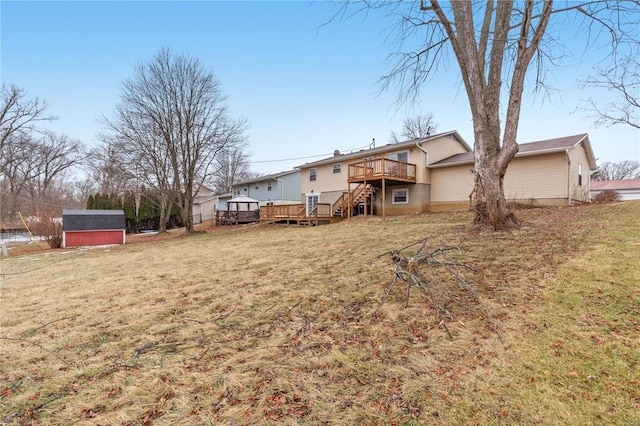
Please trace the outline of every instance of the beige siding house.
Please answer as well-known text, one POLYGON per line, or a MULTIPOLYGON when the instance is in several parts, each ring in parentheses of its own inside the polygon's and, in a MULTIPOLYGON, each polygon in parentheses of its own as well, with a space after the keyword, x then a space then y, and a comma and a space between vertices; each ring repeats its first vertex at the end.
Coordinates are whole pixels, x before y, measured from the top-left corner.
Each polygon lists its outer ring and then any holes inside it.
MULTIPOLYGON (((392 215, 468 208, 474 181, 473 150, 456 131, 452 131, 428 137, 346 154, 335 152, 333 157, 299 166, 301 181, 301 200, 310 210, 317 203, 331 204, 335 213, 346 208, 353 212, 386 215, 392 215)), ((523 144, 519 144, 519 152, 509 166, 505 178, 505 196, 513 202, 555 205, 589 201, 589 173, 597 167, 587 133, 572 136, 523 144)))
MULTIPOLYGON (((505 197, 512 202, 548 205, 563 205, 589 201, 590 172, 597 167, 587 133, 572 136, 528 143, 519 144, 519 151, 508 167, 504 183, 505 197)), ((465 202, 469 205, 471 192, 473 188, 473 152, 455 155, 431 165, 432 173, 432 186, 431 211, 463 207, 465 202)))
POLYGON ((341 210, 348 209, 361 212, 395 215, 418 212, 425 212, 429 210, 431 173, 430 164, 459 153, 469 152, 471 148, 455 130, 424 138, 388 145, 346 154, 336 151, 333 157, 299 166, 301 174, 301 199, 310 211, 316 203, 327 203, 341 210))

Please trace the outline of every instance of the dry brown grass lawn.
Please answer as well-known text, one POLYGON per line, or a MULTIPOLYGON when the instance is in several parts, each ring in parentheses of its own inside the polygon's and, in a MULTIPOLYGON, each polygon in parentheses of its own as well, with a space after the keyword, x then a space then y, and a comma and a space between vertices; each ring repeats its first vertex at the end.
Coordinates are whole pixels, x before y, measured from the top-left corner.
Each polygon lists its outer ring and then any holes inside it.
POLYGON ((1 261, 0 423, 65 425, 282 424, 637 424, 640 420, 640 286, 640 202, 609 205, 522 210, 517 213, 525 225, 515 233, 472 233, 469 213, 434 214, 398 218, 359 220, 310 228, 246 226, 186 237, 170 236, 146 237, 146 243, 131 237, 127 246, 82 250, 10 251, 10 257, 1 261), (441 325, 424 295, 415 287, 406 305, 406 286, 398 285, 377 313, 373 314, 393 279, 394 265, 387 253, 427 236, 433 247, 464 241, 463 257, 477 269, 467 275, 492 317, 491 323, 476 310, 452 305, 456 317, 441 325))

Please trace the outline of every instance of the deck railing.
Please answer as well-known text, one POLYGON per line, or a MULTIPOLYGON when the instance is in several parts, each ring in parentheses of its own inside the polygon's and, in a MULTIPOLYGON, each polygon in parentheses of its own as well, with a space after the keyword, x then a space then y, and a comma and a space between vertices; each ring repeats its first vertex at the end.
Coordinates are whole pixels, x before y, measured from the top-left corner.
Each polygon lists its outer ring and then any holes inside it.
POLYGON ((332 205, 328 203, 317 203, 311 211, 307 214, 305 204, 295 204, 281 205, 265 206, 261 207, 260 214, 262 221, 293 221, 299 223, 316 223, 320 220, 334 219, 332 211, 332 205))
POLYGON ((288 218, 293 219, 305 216, 305 204, 300 203, 300 204, 273 205, 269 206, 262 206, 260 210, 261 218, 266 219, 286 219, 288 218))
POLYGON ((349 165, 349 182, 371 180, 385 178, 391 178, 415 182, 416 180, 416 164, 401 162, 385 158, 366 160, 349 165))
POLYGON ((240 211, 235 211, 221 210, 216 212, 215 219, 215 223, 218 225, 239 224, 242 223, 250 223, 259 221, 260 217, 260 210, 240 211))

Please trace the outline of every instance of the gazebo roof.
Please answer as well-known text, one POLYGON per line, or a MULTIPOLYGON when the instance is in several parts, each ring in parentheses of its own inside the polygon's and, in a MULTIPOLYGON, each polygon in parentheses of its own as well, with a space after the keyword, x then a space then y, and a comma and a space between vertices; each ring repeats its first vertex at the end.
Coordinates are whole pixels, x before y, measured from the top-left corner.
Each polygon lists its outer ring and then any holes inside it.
POLYGON ((249 203, 247 204, 254 203, 259 203, 259 201, 244 195, 239 195, 226 202, 229 203, 249 203))

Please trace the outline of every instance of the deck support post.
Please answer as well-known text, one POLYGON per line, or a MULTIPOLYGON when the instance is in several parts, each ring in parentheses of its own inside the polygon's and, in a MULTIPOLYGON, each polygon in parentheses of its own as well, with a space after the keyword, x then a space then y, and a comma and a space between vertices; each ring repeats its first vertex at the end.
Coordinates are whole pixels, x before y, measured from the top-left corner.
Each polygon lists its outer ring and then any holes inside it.
POLYGON ((386 221, 386 180, 384 177, 382 180, 382 211, 383 221, 386 221))
POLYGON ((365 179, 364 184, 364 189, 363 191, 364 195, 363 199, 364 207, 364 220, 366 223, 367 217, 367 182, 365 179))
POLYGON ((350 186, 351 184, 352 183, 348 182, 348 194, 347 199, 348 197, 348 203, 347 207, 348 213, 347 211, 348 219, 346 220, 350 221, 352 204, 352 195, 350 186))

